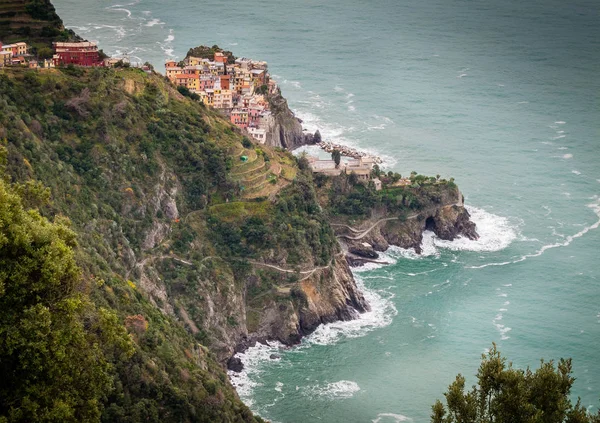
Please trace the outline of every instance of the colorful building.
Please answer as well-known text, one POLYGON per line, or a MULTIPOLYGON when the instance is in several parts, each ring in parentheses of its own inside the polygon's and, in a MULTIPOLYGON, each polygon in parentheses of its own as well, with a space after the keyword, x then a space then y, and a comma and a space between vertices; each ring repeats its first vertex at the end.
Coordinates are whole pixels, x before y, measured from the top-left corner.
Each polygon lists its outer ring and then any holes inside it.
POLYGON ((94 66, 103 66, 104 63, 100 56, 96 43, 90 42, 81 42, 71 43, 55 42, 53 45, 55 50, 54 61, 56 66, 73 64, 72 65, 89 67, 94 66))

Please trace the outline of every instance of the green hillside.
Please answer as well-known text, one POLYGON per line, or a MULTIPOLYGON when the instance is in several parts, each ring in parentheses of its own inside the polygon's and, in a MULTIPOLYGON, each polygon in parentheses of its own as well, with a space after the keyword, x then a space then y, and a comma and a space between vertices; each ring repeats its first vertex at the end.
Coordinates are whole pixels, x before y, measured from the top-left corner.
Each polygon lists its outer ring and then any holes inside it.
POLYGON ((57 15, 54 7, 49 0, 2 0, 0 3, 0 41, 7 43, 25 41, 37 50, 45 47, 50 48, 52 41, 64 41, 78 38, 73 32, 64 28, 63 23, 59 16, 57 15))
MULTIPOLYGON (((110 381, 96 395, 101 421, 111 422, 254 421, 250 411, 238 400, 221 364, 230 356, 236 344, 258 330, 264 336, 294 342, 298 330, 291 317, 307 304, 299 282, 315 275, 316 283, 326 287, 332 274, 316 272, 318 266, 331 266, 339 250, 336 240, 317 203, 309 170, 299 170, 291 154, 249 144, 234 127, 217 113, 185 97, 161 77, 133 69, 51 69, 38 72, 8 67, 0 73, 0 139, 6 154, 5 174, 13 185, 36 181, 49 188, 51 200, 32 203, 49 220, 69 218, 77 237, 73 255, 81 273, 73 289, 90 301, 93 307, 114 313, 118 330, 126 330, 132 343, 131 359, 119 354, 105 354, 110 381), (263 322, 270 309, 283 319, 282 323, 263 322)), ((0 402, 0 416, 9 416, 14 403, 0 402)), ((32 421, 31 416, 7 421, 32 421)))

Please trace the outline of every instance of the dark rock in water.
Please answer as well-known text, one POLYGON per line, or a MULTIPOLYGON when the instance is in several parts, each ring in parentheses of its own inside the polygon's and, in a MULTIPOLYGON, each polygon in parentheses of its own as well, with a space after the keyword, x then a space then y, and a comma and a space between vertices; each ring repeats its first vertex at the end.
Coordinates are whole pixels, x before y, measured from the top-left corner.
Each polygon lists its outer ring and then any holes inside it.
POLYGON ((352 247, 349 248, 349 252, 355 255, 371 259, 375 259, 379 258, 379 256, 371 246, 361 245, 360 246, 356 246, 352 247))
POLYGON ((276 360, 282 358, 279 355, 275 354, 271 354, 270 357, 271 360, 276 360))
POLYGON ((365 261, 357 258, 354 258, 350 256, 345 256, 347 262, 350 267, 360 267, 364 265, 365 263, 365 261))
POLYGON ((227 364, 227 368, 232 371, 239 373, 243 370, 244 366, 240 358, 235 357, 231 357, 228 361, 227 364))

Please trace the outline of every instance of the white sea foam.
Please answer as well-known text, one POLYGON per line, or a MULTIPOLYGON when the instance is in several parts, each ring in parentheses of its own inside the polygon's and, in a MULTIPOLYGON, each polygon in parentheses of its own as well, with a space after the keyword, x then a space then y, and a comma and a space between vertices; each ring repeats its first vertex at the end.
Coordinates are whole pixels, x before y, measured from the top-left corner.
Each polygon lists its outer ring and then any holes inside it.
POLYGON ((304 388, 302 392, 305 395, 315 399, 326 398, 330 400, 339 399, 345 399, 353 397, 360 389, 359 385, 354 381, 343 380, 335 382, 329 383, 323 385, 317 385, 304 388))
POLYGON ((160 20, 155 18, 145 24, 146 27, 152 27, 158 25, 164 25, 165 23, 160 20))
POLYGON ((567 123, 564 121, 557 121, 553 123, 556 123, 554 124, 563 125, 567 123))
POLYGON ((306 344, 327 345, 334 344, 344 338, 355 338, 364 336, 369 332, 375 329, 387 326, 392 322, 393 318, 398 313, 392 300, 394 295, 382 290, 377 291, 373 289, 366 288, 363 281, 359 275, 355 274, 357 286, 371 307, 371 311, 361 314, 357 320, 333 322, 327 324, 321 325, 310 335, 305 338, 306 344))
POLYGON ((467 238, 461 237, 453 241, 446 241, 435 237, 434 242, 437 247, 453 250, 459 250, 478 251, 493 252, 502 250, 509 246, 517 236, 516 229, 507 218, 490 213, 482 209, 471 206, 466 206, 467 211, 471 214, 471 219, 476 225, 476 229, 480 237, 478 240, 470 240, 467 238))
MULTIPOLYGON (((256 379, 262 373, 261 364, 270 360, 270 355, 279 351, 284 345, 274 341, 265 345, 258 343, 253 347, 247 349, 245 352, 236 354, 236 357, 240 358, 244 365, 244 369, 239 373, 229 371, 228 373, 232 384, 246 405, 253 406, 252 395, 254 388, 261 385, 256 379)), ((280 388, 282 386, 276 385, 280 388)))
POLYGON ((379 413, 376 419, 372 420, 372 423, 392 423, 411 422, 414 420, 413 419, 406 416, 400 414, 388 413, 379 413))
POLYGON ((576 175, 581 175, 581 172, 576 170, 572 170, 571 172, 576 175))
POLYGON ((175 39, 175 37, 173 29, 169 29, 169 35, 165 38, 163 42, 157 42, 157 43, 163 51, 168 58, 173 58, 176 56, 173 54, 174 50, 172 43, 175 39))
POLYGON ((501 336, 501 340, 506 340, 510 338, 507 334, 513 329, 502 324, 496 323, 494 323, 494 325, 500 334, 501 336))
MULTIPOLYGON (((359 275, 355 275, 357 286, 371 307, 371 311, 361 314, 358 319, 345 322, 336 322, 319 326, 314 333, 304 338, 302 345, 295 349, 309 347, 314 344, 319 345, 327 345, 334 344, 345 337, 350 338, 360 337, 375 329, 389 325, 392 321, 393 317, 397 315, 397 311, 392 300, 393 295, 383 291, 377 291, 366 287, 359 275)), ((265 345, 259 343, 243 352, 235 355, 245 364, 242 372, 238 373, 232 371, 228 372, 232 383, 242 399, 251 408, 253 404, 252 397, 254 388, 261 386, 260 375, 263 371, 263 365, 267 363, 280 363, 280 360, 273 360, 269 358, 273 353, 281 354, 281 350, 287 348, 277 342, 270 342, 265 345)), ((322 386, 307 388, 311 392, 317 392, 336 398, 344 398, 346 394, 351 396, 358 391, 358 385, 354 386, 354 382, 340 381, 322 386)), ((274 389, 279 391, 283 385, 277 384, 274 389)))
POLYGON ((542 246, 539 250, 533 253, 525 255, 515 260, 503 262, 490 263, 478 266, 470 266, 467 268, 478 269, 485 268, 491 266, 502 266, 522 262, 530 258, 540 257, 544 252, 550 249, 565 247, 569 246, 574 240, 583 236, 592 230, 598 229, 600 226, 600 199, 597 195, 593 197, 594 202, 587 205, 596 215, 598 219, 595 223, 585 227, 574 235, 564 237, 564 241, 542 246))

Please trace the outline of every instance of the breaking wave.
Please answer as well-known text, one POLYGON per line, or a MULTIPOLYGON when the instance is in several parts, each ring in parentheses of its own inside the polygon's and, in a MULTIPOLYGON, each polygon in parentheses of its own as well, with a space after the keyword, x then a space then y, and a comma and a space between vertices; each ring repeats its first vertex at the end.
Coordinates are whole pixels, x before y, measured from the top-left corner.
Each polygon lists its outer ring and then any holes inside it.
POLYGON ((337 382, 329 383, 325 385, 316 385, 303 388, 303 394, 315 399, 325 398, 330 400, 339 399, 345 399, 353 397, 360 389, 359 385, 353 381, 342 380, 337 382))
POLYGON ((595 201, 587 206, 593 210, 599 220, 594 223, 585 227, 580 231, 573 235, 564 237, 564 241, 542 246, 539 250, 533 253, 524 255, 517 259, 503 262, 490 263, 478 266, 470 266, 467 268, 478 269, 485 268, 491 266, 500 266, 522 262, 530 258, 539 257, 547 250, 557 248, 569 246, 574 240, 583 236, 590 231, 600 227, 600 199, 597 195, 593 197, 595 201))
POLYGON ((305 344, 328 345, 337 343, 340 339, 362 337, 372 330, 387 326, 392 322, 393 318, 398 312, 392 300, 395 295, 383 290, 377 290, 366 287, 361 277, 355 274, 357 286, 371 307, 371 311, 361 314, 359 318, 351 321, 339 321, 321 325, 310 335, 305 338, 305 344))

